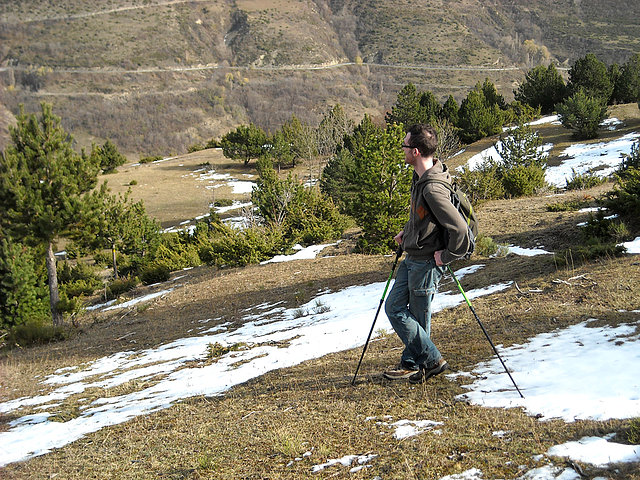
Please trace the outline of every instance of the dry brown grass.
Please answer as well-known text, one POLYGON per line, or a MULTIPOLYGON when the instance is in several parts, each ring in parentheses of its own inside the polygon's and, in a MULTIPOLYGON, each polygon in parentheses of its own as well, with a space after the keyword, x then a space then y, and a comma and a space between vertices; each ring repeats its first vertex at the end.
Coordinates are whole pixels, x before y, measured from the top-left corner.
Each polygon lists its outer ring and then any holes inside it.
MULTIPOLYGON (((385 381, 379 373, 397 360, 402 345, 394 335, 385 335, 370 344, 355 388, 350 383, 361 349, 340 352, 258 377, 215 398, 190 398, 163 411, 100 430, 47 455, 4 467, 3 478, 132 478, 270 478, 274 479, 339 478, 431 479, 477 467, 482 469, 486 478, 513 478, 539 464, 532 456, 545 452, 550 446, 584 436, 618 432, 622 442, 628 421, 581 421, 569 424, 555 420, 541 422, 516 409, 485 409, 454 400, 463 390, 459 381, 439 377, 422 386, 385 381), (387 423, 402 419, 439 421, 441 434, 430 432, 404 440, 395 440, 387 423), (369 467, 351 475, 348 468, 334 466, 312 475, 310 467, 349 454, 378 454, 369 467), (509 431, 505 439, 491 435, 498 430, 509 431)), ((39 393, 43 386, 32 381, 60 367, 74 365, 123 350, 150 348, 182 337, 202 319, 217 317, 230 322, 239 322, 246 308, 278 298, 291 308, 311 300, 320 289, 337 289, 386 279, 393 258, 347 254, 349 242, 336 257, 217 271, 206 267, 186 271, 175 290, 144 308, 108 313, 87 314, 82 320, 82 332, 72 339, 56 345, 12 352, 1 361, 12 389, 2 389, 4 399, 39 393)), ((636 289, 640 278, 640 264, 635 256, 601 260, 587 265, 557 266, 550 257, 510 257, 472 259, 487 266, 463 282, 466 290, 503 281, 515 282, 514 286, 500 293, 474 300, 474 307, 495 342, 507 346, 539 334, 596 317, 612 325, 637 319, 640 302, 636 289)), ((538 242, 549 248, 562 248, 574 241, 577 221, 585 220, 577 212, 550 213, 545 208, 550 199, 543 197, 514 201, 488 202, 478 208, 484 232, 504 242, 532 247, 538 242)), ((466 306, 460 306, 434 316, 433 337, 454 370, 466 371, 493 353, 466 306)), ((640 478, 640 470, 634 465, 602 472, 582 464, 590 477, 598 474, 614 479, 640 478)), ((60 409, 57 420, 63 421, 77 414, 77 399, 69 398, 60 409)), ((88 392, 92 395, 114 395, 139 386, 126 384, 117 391, 88 392)), ((452 281, 443 281, 441 291, 454 289, 452 281)), ((0 418, 4 425, 14 417, 0 418)), ((587 192, 597 197, 599 189, 587 192)))
POLYGON ((174 226, 209 212, 209 207, 214 201, 223 199, 248 201, 250 194, 234 194, 231 188, 225 185, 226 181, 206 181, 200 179, 200 175, 206 173, 227 174, 235 179, 245 181, 254 181, 257 177, 252 161, 249 167, 244 167, 241 162, 235 162, 224 157, 220 149, 209 149, 161 161, 142 164, 135 163, 120 167, 117 173, 102 176, 100 181, 106 180, 112 192, 126 192, 130 187, 132 197, 136 200, 143 200, 148 214, 157 219, 163 227, 174 226), (134 179, 138 183, 134 185, 130 184, 134 179), (216 184, 220 188, 210 188, 216 184))
MULTIPOLYGON (((225 180, 215 181, 203 181, 198 179, 203 169, 220 174, 229 174, 233 179, 255 181, 257 174, 254 160, 247 166, 224 157, 220 149, 208 149, 158 162, 144 164, 132 163, 119 168, 117 173, 102 176, 101 181, 106 180, 112 191, 124 193, 130 188, 134 199, 144 201, 148 213, 159 221, 163 227, 175 226, 207 213, 210 205, 216 200, 227 200, 248 201, 251 194, 234 194, 225 180), (206 188, 216 184, 220 188, 206 188), (137 184, 129 185, 134 179, 137 184)), ((512 239, 521 246, 532 246, 536 243, 526 238, 530 233, 529 226, 541 227, 530 219, 536 218, 532 210, 537 208, 549 222, 557 222, 544 215, 544 204, 540 208, 526 199, 514 200, 519 206, 513 209, 514 214, 505 219, 488 214, 481 220, 483 232, 492 232, 495 228, 485 222, 507 221, 491 235, 501 242, 504 235, 508 236, 513 229, 524 231, 526 235, 512 239), (518 213, 521 207, 527 211, 526 217, 518 213), (524 227, 515 225, 524 222, 524 227)), ((587 143, 595 143, 609 140, 637 130, 640 125, 640 113, 635 104, 610 106, 610 117, 624 118, 625 124, 616 131, 601 130, 599 138, 587 143)), ((574 143, 570 131, 561 126, 547 124, 536 127, 545 143, 550 142, 555 145, 550 154, 549 165, 556 165, 561 161, 559 155, 567 147, 574 143)), ((463 153, 446 162, 452 170, 466 163, 470 157, 488 148, 497 140, 498 136, 483 139, 471 145, 463 153)), ((285 169, 280 173, 284 176, 291 172, 303 180, 310 176, 317 177, 320 166, 317 161, 311 162, 302 161, 293 169, 285 169)), ((583 195, 580 191, 568 194, 567 198, 576 198, 583 195)), ((611 186, 607 185, 593 193, 598 196, 611 186)), ((238 216, 240 211, 236 210, 222 216, 238 216)), ((547 243, 547 248, 554 248, 554 243, 547 243)), ((501 207, 487 206, 488 211, 501 207)), ((548 235, 549 239, 554 240, 554 235, 548 235)))
MULTIPOLYGON (((106 181, 111 191, 115 193, 123 193, 130 189, 132 198, 143 201, 148 214, 159 221, 163 227, 177 226, 184 222, 192 221, 197 217, 209 213, 209 206, 218 200, 231 200, 241 202, 250 202, 251 193, 234 193, 233 188, 227 184, 232 180, 244 182, 255 182, 258 177, 254 159, 246 167, 242 161, 235 161, 224 157, 221 149, 206 149, 201 151, 149 163, 130 163, 119 168, 116 173, 101 176, 98 182, 106 181), (230 178, 217 180, 201 178, 214 173, 218 175, 228 175, 230 178)), ((283 168, 280 173, 282 177, 291 173, 306 181, 311 176, 316 179, 321 165, 318 161, 310 162, 302 161, 293 168, 283 168)), ((221 215, 221 217, 236 216, 242 214, 241 209, 236 209, 221 215)))

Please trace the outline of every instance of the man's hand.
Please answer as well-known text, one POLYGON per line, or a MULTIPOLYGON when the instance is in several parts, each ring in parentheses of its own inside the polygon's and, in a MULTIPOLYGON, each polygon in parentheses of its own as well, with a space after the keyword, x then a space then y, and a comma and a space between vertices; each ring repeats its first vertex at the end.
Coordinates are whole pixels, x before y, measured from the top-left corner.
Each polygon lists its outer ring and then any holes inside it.
POLYGON ((405 232, 401 231, 394 237, 394 242, 395 240, 397 244, 401 245, 402 243, 403 233, 405 232))
POLYGON ((434 252, 434 258, 437 266, 444 266, 444 263, 442 262, 442 258, 441 258, 443 250, 439 250, 434 252))

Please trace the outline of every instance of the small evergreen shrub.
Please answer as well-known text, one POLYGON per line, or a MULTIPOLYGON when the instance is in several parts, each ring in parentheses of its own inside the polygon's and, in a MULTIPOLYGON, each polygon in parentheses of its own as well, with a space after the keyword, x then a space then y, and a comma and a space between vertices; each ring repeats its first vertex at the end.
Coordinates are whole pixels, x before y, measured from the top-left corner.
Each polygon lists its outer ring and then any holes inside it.
POLYGON ((107 299, 114 299, 118 297, 124 293, 131 290, 137 286, 139 282, 138 277, 132 276, 130 277, 122 277, 118 279, 114 280, 108 285, 106 289, 106 293, 107 299))
POLYGON ((458 185, 466 194, 473 204, 480 200, 484 200, 504 198, 505 194, 505 189, 501 181, 499 165, 490 158, 481 163, 476 169, 472 170, 465 166, 462 172, 456 178, 458 185))
POLYGON ((98 276, 90 266, 79 261, 75 266, 71 266, 69 262, 63 262, 62 266, 58 270, 58 281, 61 283, 68 283, 79 280, 94 281, 100 281, 98 276))
POLYGON ((101 167, 104 174, 115 173, 117 172, 117 167, 124 165, 126 162, 126 158, 118 150, 114 143, 108 140, 100 147, 95 147, 94 150, 93 155, 97 155, 101 167))
POLYGON ((100 252, 96 252, 93 256, 93 259, 96 265, 102 267, 107 267, 111 266, 111 254, 105 251, 98 251, 100 252))
POLYGON ((216 360, 228 353, 234 351, 246 350, 248 347, 246 343, 242 342, 236 343, 229 345, 223 345, 218 342, 213 343, 209 343, 207 346, 207 353, 206 357, 210 360, 216 360))
POLYGON ((161 156, 146 156, 140 158, 139 163, 143 164, 155 162, 163 159, 163 157, 161 156))
POLYGON ((236 230, 223 224, 217 224, 216 231, 209 243, 200 248, 200 256, 206 263, 220 267, 235 267, 258 263, 273 257, 292 245, 289 241, 285 239, 281 228, 273 227, 255 227, 245 230, 236 230))
POLYGON ((558 264, 571 265, 575 263, 582 263, 604 257, 618 257, 623 255, 626 251, 625 247, 611 243, 603 243, 593 239, 591 242, 558 252, 554 256, 555 260, 558 264))
POLYGON ((582 190, 594 187, 603 184, 605 180, 599 177, 592 172, 588 172, 581 174, 576 173, 575 169, 572 169, 572 177, 566 181, 566 190, 582 190))
POLYGON ((140 273, 140 279, 144 285, 149 285, 162 282, 169 280, 171 274, 171 270, 165 265, 159 264, 154 264, 144 267, 140 273))
POLYGON ((637 141, 632 147, 631 154, 624 159, 623 164, 620 169, 615 175, 616 183, 614 190, 608 193, 606 203, 607 207, 637 225, 640 214, 640 141, 637 141))
POLYGON ((530 165, 528 166, 520 165, 504 171, 502 181, 507 196, 514 197, 529 196, 545 186, 545 169, 537 165, 530 165))
POLYGON ((577 139, 592 139, 597 137, 600 123, 607 117, 607 107, 606 102, 599 98, 588 95, 584 90, 580 89, 574 94, 563 102, 556 105, 556 111, 558 112, 560 120, 564 127, 573 130, 573 137, 577 139))
POLYGON ((60 290, 66 294, 69 298, 73 298, 83 296, 91 296, 97 290, 102 287, 102 282, 96 283, 89 282, 85 280, 79 280, 66 284, 60 285, 60 290))
POLYGON ((225 207, 230 206, 233 204, 233 200, 231 199, 218 199, 213 202, 213 206, 216 207, 225 207))
POLYGON ((221 140, 217 139, 211 139, 206 143, 205 147, 206 149, 215 148, 220 148, 222 147, 221 140))
POLYGON ((509 104, 507 109, 504 113, 504 118, 503 120, 504 124, 509 124, 526 122, 530 122, 537 118, 541 115, 541 109, 540 105, 534 107, 526 103, 521 102, 515 99, 513 102, 509 104))
POLYGON ((77 297, 71 298, 65 292, 61 292, 60 299, 57 305, 58 310, 63 313, 69 315, 67 316, 72 316, 82 311, 83 309, 83 305, 81 301, 77 297))
POLYGON ((631 444, 636 445, 640 445, 640 418, 636 418, 631 420, 629 429, 627 435, 627 439, 631 444))
POLYGON ((620 174, 630 169, 636 169, 640 168, 640 139, 632 145, 631 150, 629 155, 624 155, 622 164, 620 168, 620 174))
POLYGON ((68 298, 72 298, 80 296, 90 296, 97 290, 103 287, 103 283, 96 273, 87 265, 81 262, 72 267, 68 262, 63 262, 61 267, 58 270, 58 280, 60 285, 60 289, 68 298))
POLYGON ((499 246, 492 238, 483 234, 479 234, 476 240, 476 244, 474 254, 488 257, 494 255, 498 252, 499 246))
POLYGON ((37 321, 31 321, 22 325, 18 325, 11 328, 8 332, 6 343, 9 347, 24 347, 34 345, 48 344, 53 342, 62 341, 70 337, 72 331, 62 326, 54 326, 51 324, 42 323, 37 321))
POLYGON ((180 242, 170 247, 165 244, 161 244, 157 249, 154 260, 155 264, 164 266, 171 271, 181 270, 187 268, 198 266, 203 263, 199 255, 199 246, 195 244, 185 243, 180 242))
POLYGON ((188 147, 188 153, 191 153, 203 150, 206 148, 201 144, 194 144, 188 147))
POLYGON ((617 257, 622 255, 626 252, 626 248, 618 243, 630 235, 626 224, 616 219, 609 218, 605 218, 603 212, 598 212, 595 216, 591 215, 589 220, 583 228, 581 245, 576 246, 556 254, 555 258, 558 263, 565 264, 569 264, 577 262, 581 263, 603 257, 617 257))
POLYGON ((601 242, 608 242, 610 243, 621 242, 629 236, 629 231, 625 223, 613 218, 605 218, 604 213, 601 210, 594 215, 590 215, 590 218, 587 223, 583 228, 583 237, 586 242, 590 241, 592 239, 596 239, 601 242))
POLYGON ((338 238, 342 235, 347 225, 346 217, 340 213, 333 203, 330 198, 323 196, 319 191, 312 189, 302 189, 297 196, 297 201, 291 203, 285 220, 284 235, 293 243, 301 243, 306 246, 338 238))
POLYGON ((50 319, 50 312, 47 288, 43 280, 46 276, 42 270, 43 266, 35 263, 32 251, 29 247, 15 243, 7 238, 2 238, 0 230, 0 329, 19 325, 35 321, 44 321, 50 319))

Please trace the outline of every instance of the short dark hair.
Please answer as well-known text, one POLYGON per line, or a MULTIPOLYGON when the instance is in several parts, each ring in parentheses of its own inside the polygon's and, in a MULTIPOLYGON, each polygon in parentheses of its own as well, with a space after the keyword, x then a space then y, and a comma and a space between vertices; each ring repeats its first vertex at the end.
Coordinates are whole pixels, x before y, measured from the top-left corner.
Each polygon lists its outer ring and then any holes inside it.
POLYGON ((417 148, 425 158, 434 154, 437 148, 438 144, 437 132, 432 126, 425 124, 415 124, 408 129, 408 133, 410 133, 410 138, 409 142, 413 148, 417 148))

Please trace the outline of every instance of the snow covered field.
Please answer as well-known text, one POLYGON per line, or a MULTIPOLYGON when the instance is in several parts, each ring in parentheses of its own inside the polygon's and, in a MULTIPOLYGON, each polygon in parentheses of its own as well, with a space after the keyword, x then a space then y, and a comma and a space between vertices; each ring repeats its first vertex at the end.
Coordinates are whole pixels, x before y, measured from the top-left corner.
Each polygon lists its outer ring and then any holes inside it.
MULTIPOLYGON (((640 138, 640 133, 633 132, 611 141, 586 144, 574 144, 559 153, 562 163, 557 166, 547 167, 545 179, 550 184, 562 188, 566 186, 567 181, 573 177, 574 173, 583 174, 595 169, 594 173, 601 177, 609 176, 620 166, 623 154, 629 154, 633 143, 640 138)), ((500 156, 496 148, 492 146, 468 159, 467 166, 472 170, 489 157, 499 160, 500 156)), ((558 123, 558 117, 556 115, 541 118, 529 125, 539 125, 547 123, 558 123)), ((613 130, 621 123, 617 118, 611 118, 606 120, 603 126, 613 130)), ((553 148, 553 144, 547 143, 539 148, 546 154, 553 148)))

